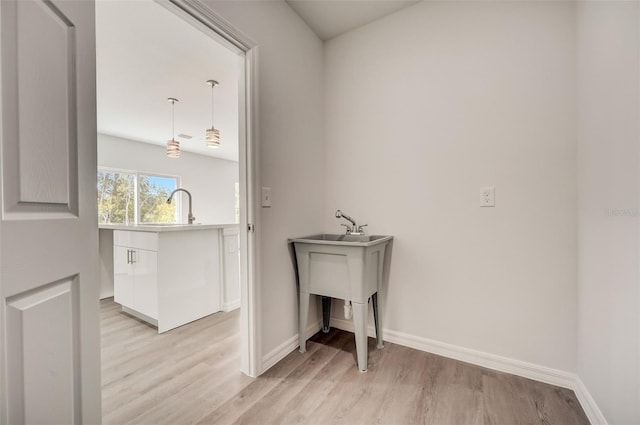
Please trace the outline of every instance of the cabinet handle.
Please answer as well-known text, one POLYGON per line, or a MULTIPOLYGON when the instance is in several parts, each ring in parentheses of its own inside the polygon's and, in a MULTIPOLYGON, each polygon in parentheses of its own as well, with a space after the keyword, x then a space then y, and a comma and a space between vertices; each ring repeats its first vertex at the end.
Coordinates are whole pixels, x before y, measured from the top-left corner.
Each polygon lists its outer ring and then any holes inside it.
POLYGON ((127 252, 127 264, 131 264, 132 260, 131 262, 131 253, 132 251, 128 249, 127 252))
POLYGON ((131 259, 132 264, 136 263, 136 259, 135 256, 136 252, 135 250, 131 250, 131 255, 132 261, 131 259))

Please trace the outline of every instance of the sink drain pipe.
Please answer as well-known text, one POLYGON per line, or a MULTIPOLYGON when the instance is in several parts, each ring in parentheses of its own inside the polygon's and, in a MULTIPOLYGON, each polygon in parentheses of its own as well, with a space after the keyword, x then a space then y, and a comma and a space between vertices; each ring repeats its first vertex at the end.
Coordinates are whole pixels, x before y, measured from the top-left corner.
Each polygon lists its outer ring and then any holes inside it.
POLYGON ((344 318, 347 320, 351 320, 352 318, 352 308, 351 301, 345 300, 344 300, 344 318))

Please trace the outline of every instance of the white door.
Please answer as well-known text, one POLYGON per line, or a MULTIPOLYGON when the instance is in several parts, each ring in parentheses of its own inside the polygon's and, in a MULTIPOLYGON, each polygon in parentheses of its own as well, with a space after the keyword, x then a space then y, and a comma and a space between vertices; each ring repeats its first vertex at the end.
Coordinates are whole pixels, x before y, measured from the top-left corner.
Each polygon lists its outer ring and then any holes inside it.
POLYGON ((1 424, 42 423, 59 424, 100 423, 99 292, 97 265, 95 61, 94 0, 77 1, 47 0, 0 0, 0 198, 2 202, 0 225, 0 418, 1 424))

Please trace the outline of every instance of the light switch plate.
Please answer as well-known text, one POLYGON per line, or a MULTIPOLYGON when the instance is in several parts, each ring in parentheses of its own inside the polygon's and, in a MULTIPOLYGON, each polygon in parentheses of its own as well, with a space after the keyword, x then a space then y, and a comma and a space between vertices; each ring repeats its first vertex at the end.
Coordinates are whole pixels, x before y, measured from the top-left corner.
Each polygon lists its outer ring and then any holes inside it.
POLYGON ((271 207, 271 188, 269 187, 262 187, 261 204, 261 206, 267 208, 271 207))

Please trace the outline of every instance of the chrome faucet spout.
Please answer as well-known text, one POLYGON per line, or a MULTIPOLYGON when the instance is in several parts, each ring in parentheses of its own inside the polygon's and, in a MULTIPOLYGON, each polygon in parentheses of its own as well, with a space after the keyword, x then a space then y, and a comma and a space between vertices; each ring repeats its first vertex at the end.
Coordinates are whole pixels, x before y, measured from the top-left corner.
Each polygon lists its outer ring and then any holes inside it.
POLYGON ((337 210, 335 214, 335 217, 338 218, 343 218, 351 222, 354 228, 355 226, 356 228, 356 222, 352 218, 345 214, 340 210, 337 210))
POLYGON ((364 231, 363 227, 367 226, 366 224, 358 226, 355 220, 350 217, 342 212, 341 210, 337 210, 335 214, 335 218, 343 218, 347 220, 353 224, 351 226, 344 224, 340 224, 346 227, 346 235, 364 235, 364 231))
POLYGON ((171 204, 174 194, 179 191, 185 192, 188 196, 189 203, 188 222, 188 224, 193 224, 195 217, 193 216, 192 209, 192 197, 191 193, 187 190, 182 188, 176 188, 170 195, 167 200, 167 204, 171 204))

